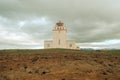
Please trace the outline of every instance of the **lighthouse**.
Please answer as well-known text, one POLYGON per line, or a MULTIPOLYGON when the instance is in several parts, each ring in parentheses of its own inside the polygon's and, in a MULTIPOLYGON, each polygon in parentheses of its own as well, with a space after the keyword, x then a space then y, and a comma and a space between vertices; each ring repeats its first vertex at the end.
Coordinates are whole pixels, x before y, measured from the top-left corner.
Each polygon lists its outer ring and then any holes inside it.
POLYGON ((66 48, 66 34, 67 30, 64 26, 64 23, 62 21, 58 21, 60 22, 57 22, 53 30, 53 47, 56 48, 66 48))
POLYGON ((65 27, 63 22, 62 21, 58 21, 55 25, 55 26, 52 31, 53 37, 53 39, 51 40, 45 40, 44 42, 44 46, 45 50, 47 48, 57 48, 70 49, 80 49, 78 48, 80 47, 75 45, 75 41, 73 40, 67 40, 67 39, 66 35, 67 31, 66 27, 65 27))

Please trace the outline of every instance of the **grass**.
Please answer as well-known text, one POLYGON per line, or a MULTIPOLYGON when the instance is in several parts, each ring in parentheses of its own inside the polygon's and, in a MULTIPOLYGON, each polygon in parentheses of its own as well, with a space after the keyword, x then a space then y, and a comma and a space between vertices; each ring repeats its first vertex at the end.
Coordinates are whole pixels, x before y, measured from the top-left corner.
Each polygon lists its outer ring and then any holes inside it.
POLYGON ((18 77, 18 80, 24 80, 28 79, 33 80, 42 80, 40 79, 52 80, 56 79, 63 80, 71 80, 71 78, 73 79, 80 80, 78 79, 87 80, 85 79, 94 80, 120 80, 119 74, 119 70, 120 50, 79 50, 61 49, 35 49, 37 50, 29 49, 14 49, 12 50, 0 50, 0 80, 16 80, 18 77), (88 77, 91 76, 93 77, 88 77), (17 76, 18 75, 20 76, 17 76))
POLYGON ((0 50, 0 53, 5 53, 3 54, 7 53, 20 54, 18 53, 22 54, 20 53, 27 54, 33 54, 46 53, 54 53, 52 52, 57 53, 61 52, 59 53, 66 52, 76 51, 77 50, 64 49, 10 49, 12 50, 8 49, 10 50, 0 50))
POLYGON ((100 51, 94 50, 87 51, 85 50, 79 50, 65 49, 12 49, 10 50, 0 50, 0 54, 35 54, 48 53, 61 53, 59 54, 66 53, 74 53, 75 54, 76 53, 81 54, 92 55, 96 54, 105 55, 115 56, 120 57, 120 50, 98 50, 100 51))

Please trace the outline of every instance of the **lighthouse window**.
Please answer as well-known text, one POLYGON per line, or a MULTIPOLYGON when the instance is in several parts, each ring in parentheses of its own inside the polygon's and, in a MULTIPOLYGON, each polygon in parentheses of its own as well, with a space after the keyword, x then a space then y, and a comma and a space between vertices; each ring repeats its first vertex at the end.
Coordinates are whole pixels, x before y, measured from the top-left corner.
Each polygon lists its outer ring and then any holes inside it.
POLYGON ((47 47, 50 47, 50 44, 47 44, 47 47))
POLYGON ((58 44, 60 45, 60 39, 58 44))
POLYGON ((70 44, 69 47, 72 47, 72 44, 70 44))

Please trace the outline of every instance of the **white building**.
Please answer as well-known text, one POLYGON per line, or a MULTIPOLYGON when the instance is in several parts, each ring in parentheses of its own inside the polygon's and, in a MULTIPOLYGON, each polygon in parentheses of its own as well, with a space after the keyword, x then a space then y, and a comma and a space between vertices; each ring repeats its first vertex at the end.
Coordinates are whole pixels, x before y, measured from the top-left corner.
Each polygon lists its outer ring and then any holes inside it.
POLYGON ((67 40, 66 38, 66 34, 67 30, 64 26, 64 23, 60 21, 58 22, 57 22, 53 30, 53 40, 50 40, 46 41, 48 40, 44 41, 44 47, 45 49, 50 48, 60 48, 73 49, 80 49, 78 45, 77 47, 75 44, 75 41, 73 40, 67 40))

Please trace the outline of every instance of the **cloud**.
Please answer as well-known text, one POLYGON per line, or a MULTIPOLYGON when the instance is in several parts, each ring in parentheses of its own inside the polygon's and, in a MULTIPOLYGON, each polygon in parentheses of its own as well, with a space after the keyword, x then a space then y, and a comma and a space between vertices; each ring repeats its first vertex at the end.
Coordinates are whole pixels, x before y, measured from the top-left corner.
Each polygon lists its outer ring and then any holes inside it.
POLYGON ((100 49, 104 49, 108 48, 113 49, 111 48, 115 49, 119 49, 120 45, 120 39, 114 39, 110 40, 107 40, 99 42, 85 43, 80 43, 79 45, 83 46, 80 48, 87 48, 100 49))
POLYGON ((107 46, 115 44, 120 44, 120 40, 116 39, 112 39, 114 40, 107 40, 103 42, 96 43, 96 42, 90 44, 95 45, 109 45, 107 46))
MULTIPOLYGON (((34 42, 43 46, 43 44, 41 41, 52 38, 52 30, 55 25, 56 21, 60 20, 64 21, 65 25, 68 29, 67 36, 68 39, 74 39, 78 44, 81 43, 81 44, 88 43, 90 44, 86 44, 92 46, 91 43, 93 43, 97 42, 100 44, 105 41, 110 41, 116 39, 115 42, 120 39, 120 28, 119 30, 120 24, 120 4, 119 6, 120 1, 118 0, 76 0, 72 1, 68 0, 59 0, 61 1, 51 0, 49 1, 47 0, 0 0, 0 35, 1 41, 0 39, 0 44, 6 44, 7 46, 10 44, 19 45, 17 44, 22 45, 27 42, 32 45, 33 41, 34 42), (22 40, 24 42, 22 42, 18 40, 22 40)), ((118 48, 120 48, 119 44, 111 44, 111 46, 118 48)), ((100 47, 100 46, 96 44, 95 43, 96 47, 100 47)), ((105 45, 104 45, 103 47, 110 47, 105 45)), ((14 46, 8 46, 11 48, 14 46)), ((17 47, 20 48, 20 47, 21 46, 17 47)))

